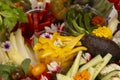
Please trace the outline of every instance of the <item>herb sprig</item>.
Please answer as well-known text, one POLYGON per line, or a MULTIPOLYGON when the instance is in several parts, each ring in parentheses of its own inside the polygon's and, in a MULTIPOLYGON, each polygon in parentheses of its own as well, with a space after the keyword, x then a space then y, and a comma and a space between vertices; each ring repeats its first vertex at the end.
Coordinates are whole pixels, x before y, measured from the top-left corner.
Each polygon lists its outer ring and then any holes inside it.
POLYGON ((15 7, 13 2, 10 0, 5 1, 7 0, 1 0, 0 3, 0 30, 7 28, 8 30, 12 30, 16 23, 19 22, 27 22, 27 17, 23 10, 21 8, 15 7))

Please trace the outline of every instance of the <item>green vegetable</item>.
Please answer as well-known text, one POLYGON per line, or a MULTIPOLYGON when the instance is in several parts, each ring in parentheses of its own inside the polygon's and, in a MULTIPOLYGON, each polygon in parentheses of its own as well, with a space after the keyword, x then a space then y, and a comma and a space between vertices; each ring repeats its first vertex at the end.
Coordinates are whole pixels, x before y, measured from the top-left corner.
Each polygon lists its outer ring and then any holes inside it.
POLYGON ((86 33, 86 30, 83 28, 79 26, 78 25, 75 20, 72 20, 72 23, 76 31, 80 33, 81 34, 86 33))
POLYGON ((81 67, 80 66, 79 72, 80 72, 89 68, 90 67, 92 67, 103 61, 102 56, 98 55, 95 57, 87 63, 81 67))
POLYGON ((72 6, 67 10, 65 18, 67 26, 66 27, 68 28, 65 28, 66 31, 71 34, 74 35, 74 34, 78 36, 80 34, 82 34, 85 33, 83 34, 90 33, 91 33, 93 29, 97 28, 92 26, 94 25, 91 24, 92 16, 93 18, 95 14, 96 15, 93 10, 87 10, 87 9, 82 7, 79 5, 74 5, 72 6), (76 34, 77 32, 78 34, 78 35, 76 34))
POLYGON ((85 27, 90 34, 92 31, 91 25, 90 25, 92 17, 91 13, 85 13, 84 16, 84 21, 85 27))
POLYGON ((92 80, 94 80, 102 69, 102 68, 106 66, 112 57, 112 55, 108 53, 109 54, 105 54, 107 55, 103 58, 103 62, 98 64, 98 65, 95 66, 95 70, 92 80))
POLYGON ((18 8, 14 6, 14 2, 21 1, 23 2, 23 0, 0 0, 0 41, 2 42, 8 39, 8 35, 11 34, 9 32, 14 28, 17 23, 18 22, 22 23, 26 23, 28 21, 27 18, 26 14, 25 13, 22 8, 18 8), (6 34, 3 34, 4 30, 6 34))
POLYGON ((77 72, 79 68, 80 58, 81 60, 82 51, 79 51, 77 56, 73 64, 67 73, 68 78, 69 77, 73 77, 77 72))
POLYGON ((29 69, 29 67, 31 60, 26 58, 21 64, 21 66, 26 76, 27 76, 29 69))
POLYGON ((14 71, 17 70, 17 67, 13 66, 14 65, 9 65, 3 64, 5 65, 1 64, 0 65, 0 75, 4 78, 8 80, 11 80, 10 74, 14 71))
POLYGON ((113 5, 114 4, 112 4, 107 0, 90 0, 91 4, 92 2, 91 8, 92 6, 95 10, 96 8, 96 11, 97 13, 105 18, 107 18, 112 9, 113 5))
POLYGON ((1 0, 0 3, 0 17, 1 15, 0 23, 1 27, 0 30, 4 29, 8 28, 7 29, 11 31, 18 21, 19 22, 27 22, 28 21, 27 18, 26 14, 25 14, 21 8, 18 8, 14 7, 14 5, 12 1, 10 0, 1 0))
POLYGON ((74 80, 72 78, 65 76, 67 75, 59 74, 60 73, 56 74, 57 80, 74 80))

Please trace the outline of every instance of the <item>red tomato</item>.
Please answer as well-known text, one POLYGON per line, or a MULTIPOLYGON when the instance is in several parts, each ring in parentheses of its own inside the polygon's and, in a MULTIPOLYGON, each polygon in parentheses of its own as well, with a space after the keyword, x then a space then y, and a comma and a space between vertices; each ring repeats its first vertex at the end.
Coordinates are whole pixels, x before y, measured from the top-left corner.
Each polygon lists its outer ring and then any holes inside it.
POLYGON ((120 0, 116 0, 116 2, 114 4, 116 10, 120 11, 120 0))
POLYGON ((43 80, 44 77, 45 80, 48 79, 46 80, 51 80, 51 78, 52 78, 50 73, 45 72, 41 74, 38 78, 38 80, 43 80))
POLYGON ((113 3, 117 1, 118 0, 107 0, 112 3, 113 3))

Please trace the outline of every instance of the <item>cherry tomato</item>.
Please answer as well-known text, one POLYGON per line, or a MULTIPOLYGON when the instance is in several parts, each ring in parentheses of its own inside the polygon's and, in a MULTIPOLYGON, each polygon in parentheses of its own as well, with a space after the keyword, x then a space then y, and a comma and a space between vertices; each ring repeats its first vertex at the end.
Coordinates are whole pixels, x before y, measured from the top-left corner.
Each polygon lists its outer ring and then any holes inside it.
POLYGON ((117 1, 118 0, 107 0, 112 3, 113 3, 117 1))
POLYGON ((116 2, 114 4, 116 10, 120 11, 120 0, 116 0, 116 2))
POLYGON ((35 65, 32 70, 32 75, 36 77, 43 73, 46 69, 46 65, 42 63, 35 65))
POLYGON ((38 80, 51 80, 51 74, 46 72, 42 73, 38 78, 38 80))

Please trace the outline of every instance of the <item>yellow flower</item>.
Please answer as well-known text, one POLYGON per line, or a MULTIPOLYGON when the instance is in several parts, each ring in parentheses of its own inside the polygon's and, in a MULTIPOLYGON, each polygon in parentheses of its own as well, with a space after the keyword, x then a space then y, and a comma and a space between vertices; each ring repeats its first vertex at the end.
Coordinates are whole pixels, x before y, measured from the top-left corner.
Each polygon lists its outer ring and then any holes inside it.
POLYGON ((105 26, 102 27, 100 27, 98 28, 93 30, 92 33, 93 34, 99 37, 110 38, 108 39, 112 38, 112 31, 110 30, 111 29, 105 26))

